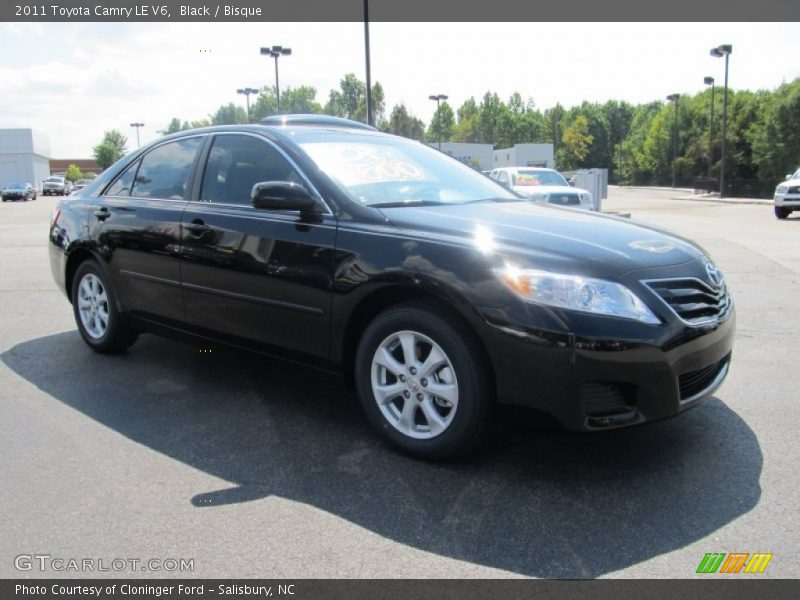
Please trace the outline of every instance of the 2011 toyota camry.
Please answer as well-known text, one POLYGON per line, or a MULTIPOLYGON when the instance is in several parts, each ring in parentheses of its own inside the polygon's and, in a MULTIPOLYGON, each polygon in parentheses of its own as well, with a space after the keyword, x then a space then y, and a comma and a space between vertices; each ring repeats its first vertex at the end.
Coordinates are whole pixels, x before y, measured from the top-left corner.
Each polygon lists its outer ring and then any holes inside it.
POLYGON ((72 304, 79 333, 98 352, 122 352, 144 331, 220 342, 340 372, 353 381, 365 413, 380 434, 400 450, 419 457, 442 460, 477 446, 497 403, 521 405, 551 414, 570 430, 598 430, 631 425, 672 416, 696 405, 718 388, 729 370, 736 314, 725 280, 706 253, 695 244, 664 231, 622 219, 530 202, 450 157, 417 142, 377 132, 366 125, 328 117, 299 115, 265 119, 262 124, 213 127, 168 135, 120 160, 78 195, 62 201, 50 219, 50 256, 53 276, 72 304))

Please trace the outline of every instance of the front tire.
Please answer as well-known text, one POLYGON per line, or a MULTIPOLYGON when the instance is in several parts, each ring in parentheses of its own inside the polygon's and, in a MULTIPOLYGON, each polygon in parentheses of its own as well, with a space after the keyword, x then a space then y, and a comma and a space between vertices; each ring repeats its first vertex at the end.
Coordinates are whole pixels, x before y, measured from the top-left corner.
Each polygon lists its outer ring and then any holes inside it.
POLYGON ((414 303, 391 308, 376 317, 361 336, 356 358, 356 384, 358 396, 365 414, 384 439, 401 451, 415 457, 431 460, 450 459, 476 448, 483 440, 487 432, 493 404, 493 387, 489 368, 479 342, 467 325, 435 306, 424 303, 414 303))
POLYGON ((78 329, 85 342, 95 351, 101 353, 114 353, 124 351, 136 341, 139 333, 124 325, 117 309, 115 293, 107 275, 95 260, 87 260, 79 266, 73 279, 72 294, 73 311, 78 329))
POLYGON ((776 206, 774 208, 775 216, 779 219, 786 219, 792 212, 790 208, 776 206))

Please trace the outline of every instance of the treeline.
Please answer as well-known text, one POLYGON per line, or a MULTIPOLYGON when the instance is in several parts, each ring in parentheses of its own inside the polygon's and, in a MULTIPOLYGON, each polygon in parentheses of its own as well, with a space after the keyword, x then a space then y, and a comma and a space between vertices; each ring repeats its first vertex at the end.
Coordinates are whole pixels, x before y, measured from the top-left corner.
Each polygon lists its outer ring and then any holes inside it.
MULTIPOLYGON (((446 101, 441 104, 441 125, 435 115, 429 124, 409 112, 403 104, 394 106, 387 117, 383 89, 377 82, 372 89, 373 119, 380 130, 418 140, 436 142, 440 124, 442 141, 492 143, 497 149, 520 143, 554 143, 557 167, 562 170, 595 167, 608 168, 612 183, 670 185, 673 171, 673 143, 677 149, 674 167, 679 185, 689 185, 703 179, 718 180, 721 154, 722 89, 716 88, 713 116, 711 112, 711 89, 679 98, 676 122, 674 104, 662 100, 636 105, 623 101, 586 103, 567 109, 560 105, 542 110, 516 92, 505 102, 495 93, 487 92, 478 100, 470 97, 455 110, 446 101)), ((769 194, 777 182, 800 165, 800 77, 773 90, 747 91, 728 91, 727 179, 733 192, 769 194)), ((347 74, 324 104, 318 103, 314 86, 302 86, 280 90, 281 113, 319 113, 366 121, 366 85, 353 74, 347 74)), ((190 122, 173 119, 165 129, 165 133, 208 125, 242 123, 247 121, 245 107, 230 102, 203 120, 190 122)), ((278 112, 274 88, 267 85, 251 105, 251 123, 278 112)))

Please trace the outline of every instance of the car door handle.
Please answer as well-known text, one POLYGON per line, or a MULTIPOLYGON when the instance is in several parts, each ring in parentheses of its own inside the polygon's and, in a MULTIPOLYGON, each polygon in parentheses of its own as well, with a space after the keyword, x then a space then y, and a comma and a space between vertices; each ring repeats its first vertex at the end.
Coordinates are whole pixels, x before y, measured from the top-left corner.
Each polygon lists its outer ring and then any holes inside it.
POLYGON ((94 211, 94 214, 98 220, 103 221, 111 216, 110 211, 106 207, 102 207, 94 211))
POLYGON ((200 219, 195 219, 185 227, 194 235, 199 236, 208 231, 209 227, 200 219))

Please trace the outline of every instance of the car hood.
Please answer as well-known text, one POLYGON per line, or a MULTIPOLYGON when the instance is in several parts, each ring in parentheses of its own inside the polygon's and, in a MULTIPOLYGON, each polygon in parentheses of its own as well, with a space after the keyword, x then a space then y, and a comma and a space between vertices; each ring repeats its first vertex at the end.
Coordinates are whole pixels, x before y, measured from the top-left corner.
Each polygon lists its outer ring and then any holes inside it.
POLYGON ((583 193, 588 194, 589 192, 585 189, 569 186, 556 186, 541 185, 537 186, 513 186, 512 190, 525 196, 531 196, 538 193, 568 193, 572 194, 577 193, 583 193))
POLYGON ((562 264, 571 272, 597 276, 601 275, 616 276, 637 269, 680 264, 704 257, 704 252, 696 244, 661 229, 622 218, 542 204, 523 202, 489 202, 445 206, 382 208, 383 213, 393 225, 411 237, 426 239, 438 238, 443 241, 467 244, 486 254, 494 254, 499 258, 520 255, 534 268, 538 258, 552 266, 562 264))
POLYGON ((778 186, 781 186, 792 187, 800 185, 800 179, 794 178, 796 179, 792 179, 786 180, 778 184, 778 186))

